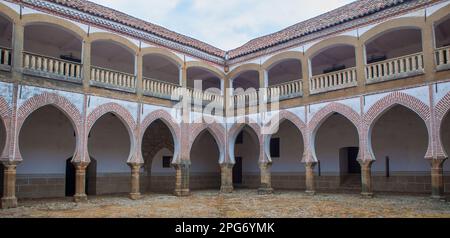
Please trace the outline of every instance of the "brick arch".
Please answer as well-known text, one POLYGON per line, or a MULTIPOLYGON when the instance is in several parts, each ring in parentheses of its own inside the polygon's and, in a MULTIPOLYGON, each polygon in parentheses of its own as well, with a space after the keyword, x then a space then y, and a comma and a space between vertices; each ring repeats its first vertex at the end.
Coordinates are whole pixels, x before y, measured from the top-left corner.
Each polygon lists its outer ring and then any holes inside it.
POLYGON ((9 148, 8 143, 10 139, 10 127, 11 115, 12 111, 10 107, 8 102, 2 97, 0 97, 0 118, 1 122, 0 122, 5 130, 5 136, 3 146, 0 151, 1 152, 0 157, 1 155, 0 160, 8 160, 9 154, 9 148))
POLYGON ((449 92, 437 103, 435 107, 436 121, 436 125, 437 129, 435 134, 436 138, 437 145, 435 145, 435 150, 437 154, 438 157, 448 158, 448 153, 449 155, 450 151, 445 151, 445 149, 442 143, 441 133, 442 133, 443 126, 442 124, 446 116, 450 116, 450 92, 449 92))
POLYGON ((367 147, 367 151, 365 160, 376 160, 372 149, 371 136, 373 127, 380 117, 383 115, 393 107, 399 105, 403 106, 411 110, 417 114, 424 122, 428 132, 429 138, 428 147, 426 157, 432 156, 432 143, 430 123, 430 107, 415 97, 405 93, 399 92, 393 92, 379 100, 365 113, 364 118, 364 127, 363 134, 365 142, 367 147))
POLYGON ((87 132, 85 138, 87 141, 87 136, 92 129, 96 122, 103 116, 108 113, 112 113, 118 117, 128 131, 130 139, 130 154, 128 158, 127 157, 127 162, 131 162, 131 160, 136 159, 141 159, 139 158, 132 158, 136 147, 136 141, 138 141, 136 137, 136 132, 137 128, 136 123, 133 117, 129 111, 120 105, 116 103, 107 103, 101 105, 96 108, 89 114, 87 118, 86 125, 87 132))
POLYGON ((189 154, 195 141, 202 133, 202 132, 207 131, 213 136, 218 147, 220 153, 219 158, 219 163, 222 164, 225 160, 225 130, 223 126, 215 122, 213 123, 196 123, 191 125, 189 132, 190 130, 189 137, 189 154))
MULTIPOLYGON (((48 105, 53 106, 59 110, 64 113, 71 123, 76 134, 76 146, 75 153, 73 159, 75 161, 82 155, 79 153, 81 141, 80 135, 82 135, 82 117, 80 111, 66 98, 57 94, 45 92, 39 95, 34 96, 30 98, 21 105, 18 109, 16 115, 17 121, 16 128, 18 133, 15 139, 16 141, 16 145, 19 145, 19 137, 21 129, 25 121, 32 113, 41 108, 48 105)), ((22 156, 20 152, 20 148, 19 147, 16 154, 17 160, 22 160, 22 156)))
MULTIPOLYGON (((316 133, 323 123, 331 116, 335 113, 338 113, 348 119, 355 127, 357 131, 359 138, 359 142, 362 137, 361 134, 361 125, 362 117, 354 110, 350 107, 346 105, 339 103, 334 102, 329 104, 321 109, 316 113, 308 124, 308 126, 310 133, 308 140, 310 151, 313 161, 318 161, 316 153, 315 144, 316 133)), ((359 154, 357 158, 360 158, 359 154)), ((359 146, 362 147, 362 145, 359 146)))
POLYGON ((179 153, 180 149, 181 134, 180 136, 181 131, 180 127, 171 115, 167 111, 163 110, 156 110, 145 117, 140 126, 140 130, 141 134, 139 136, 140 138, 138 148, 142 151, 142 145, 143 139, 142 139, 146 131, 151 124, 157 120, 161 120, 165 124, 169 130, 171 132, 174 144, 173 153, 173 163, 178 160, 179 153))
POLYGON ((306 147, 307 139, 307 127, 306 125, 298 116, 291 112, 286 110, 283 110, 278 113, 278 115, 271 119, 271 122, 267 123, 264 127, 263 131, 270 133, 264 136, 266 136, 267 137, 265 141, 265 152, 267 157, 271 160, 270 155, 270 140, 275 131, 283 122, 288 121, 292 123, 299 131, 303 140, 304 146, 304 155, 301 157, 304 158, 307 150, 307 145, 306 147), (275 121, 272 120, 275 119, 275 121))
POLYGON ((264 157, 264 139, 261 133, 261 129, 260 125, 256 122, 250 119, 249 118, 248 122, 242 123, 236 123, 229 129, 227 139, 228 139, 227 144, 228 156, 230 161, 226 161, 233 164, 235 163, 234 152, 234 148, 236 139, 238 135, 246 126, 250 128, 254 133, 256 136, 258 141, 257 141, 259 145, 260 157, 259 161, 261 162, 266 161, 267 158, 264 157))

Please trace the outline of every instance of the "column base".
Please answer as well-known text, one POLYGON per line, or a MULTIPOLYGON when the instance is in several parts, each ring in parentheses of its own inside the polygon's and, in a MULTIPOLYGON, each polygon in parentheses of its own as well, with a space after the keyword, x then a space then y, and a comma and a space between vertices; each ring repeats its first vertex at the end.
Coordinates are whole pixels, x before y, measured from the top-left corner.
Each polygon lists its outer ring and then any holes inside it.
POLYGON ((138 200, 142 198, 142 197, 141 193, 130 193, 129 196, 131 200, 138 200))
POLYGON ((312 196, 316 195, 316 191, 312 191, 306 190, 308 191, 305 191, 306 194, 310 196, 312 196))
POLYGON ((363 192, 362 194, 361 192, 361 197, 364 198, 373 198, 374 196, 374 194, 373 193, 369 193, 363 192))
POLYGON ((86 202, 87 200, 87 195, 85 194, 77 194, 75 195, 74 195, 73 199, 75 203, 79 203, 86 202))
POLYGON ((174 191, 175 196, 181 197, 185 197, 190 196, 190 190, 188 189, 179 189, 178 191, 178 189, 174 191))
POLYGON ((234 187, 232 186, 222 186, 220 190, 220 193, 233 193, 234 187))
POLYGON ((261 195, 266 195, 273 194, 274 190, 273 188, 259 188, 258 190, 258 194, 261 195))
POLYGON ((2 198, 1 200, 0 207, 1 209, 5 209, 16 208, 18 205, 17 198, 15 197, 11 198, 2 198))

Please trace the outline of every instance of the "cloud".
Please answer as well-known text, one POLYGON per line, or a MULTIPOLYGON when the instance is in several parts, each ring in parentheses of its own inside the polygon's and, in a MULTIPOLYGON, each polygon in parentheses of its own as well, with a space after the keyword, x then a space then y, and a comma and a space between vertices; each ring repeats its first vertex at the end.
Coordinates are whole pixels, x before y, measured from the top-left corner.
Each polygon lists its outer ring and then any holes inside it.
POLYGON ((305 20, 336 8, 353 1, 353 0, 253 0, 143 0, 134 0, 132 4, 125 0, 95 0, 93 1, 124 12, 137 17, 163 26, 180 33, 190 36, 208 43, 225 50, 229 50, 238 47, 254 38, 277 31, 301 21, 305 20))

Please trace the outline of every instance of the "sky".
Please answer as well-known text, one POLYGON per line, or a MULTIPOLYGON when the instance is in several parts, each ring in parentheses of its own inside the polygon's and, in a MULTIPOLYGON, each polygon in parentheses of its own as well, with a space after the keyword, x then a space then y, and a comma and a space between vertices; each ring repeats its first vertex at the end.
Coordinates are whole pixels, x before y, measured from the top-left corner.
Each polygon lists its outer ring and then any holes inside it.
POLYGON ((232 50, 255 38, 275 32, 294 24, 316 16, 354 1, 355 0, 132 0, 90 0, 97 3, 123 12, 133 16, 167 28, 171 30, 194 38, 210 44, 223 50, 232 50))

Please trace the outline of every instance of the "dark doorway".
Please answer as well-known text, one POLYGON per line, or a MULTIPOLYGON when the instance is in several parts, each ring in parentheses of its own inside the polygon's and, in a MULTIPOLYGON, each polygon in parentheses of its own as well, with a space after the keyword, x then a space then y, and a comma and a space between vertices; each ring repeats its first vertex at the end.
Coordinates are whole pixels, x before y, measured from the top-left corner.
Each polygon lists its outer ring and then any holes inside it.
POLYGON ((235 164, 233 168, 233 184, 237 185, 241 185, 242 183, 242 157, 236 157, 235 160, 235 164))
POLYGON ((350 147, 345 149, 347 149, 348 168, 348 173, 351 174, 361 174, 361 168, 359 163, 357 160, 359 149, 358 147, 350 147))
MULTIPOLYGON (((76 177, 76 172, 75 167, 72 163, 72 158, 70 158, 66 160, 66 174, 65 189, 65 193, 66 197, 72 197, 75 195, 76 177)), ((96 193, 96 181, 97 161, 91 157, 91 161, 86 170, 85 189, 87 191, 85 191, 87 195, 95 195, 96 193)))
POLYGON ((4 182, 4 167, 2 163, 0 163, 0 198, 4 197, 3 196, 4 182))

